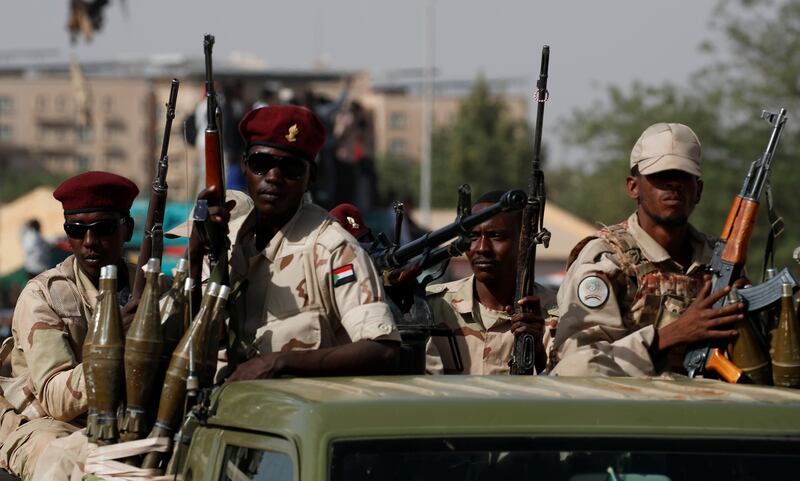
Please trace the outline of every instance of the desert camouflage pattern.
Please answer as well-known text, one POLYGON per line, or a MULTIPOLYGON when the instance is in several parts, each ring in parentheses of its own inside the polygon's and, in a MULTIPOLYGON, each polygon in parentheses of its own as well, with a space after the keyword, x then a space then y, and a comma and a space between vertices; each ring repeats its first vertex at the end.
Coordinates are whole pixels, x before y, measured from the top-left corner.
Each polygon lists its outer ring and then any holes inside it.
POLYGON ((244 326, 244 340, 253 347, 251 354, 325 348, 363 340, 401 340, 384 295, 381 279, 368 256, 355 239, 319 206, 305 202, 295 215, 269 242, 264 250, 256 250, 254 232, 256 217, 254 209, 248 216, 237 233, 230 262, 232 284, 247 279, 249 284, 242 297, 233 305, 244 326), (353 278, 340 279, 339 285, 335 285, 334 270, 348 266, 352 267, 353 278))
POLYGON ((649 351, 657 329, 675 321, 691 303, 702 286, 705 267, 712 257, 714 240, 689 226, 693 252, 692 263, 687 267, 681 266, 653 239, 639 226, 638 217, 635 212, 625 222, 605 228, 576 246, 566 277, 558 293, 558 329, 554 342, 555 366, 550 370, 553 375, 587 376, 594 375, 625 376, 646 376, 669 372, 680 372, 683 349, 675 349, 662 359, 651 359, 649 351), (579 298, 578 287, 583 280, 593 275, 603 280, 609 288, 608 299, 599 307, 588 307, 579 298))
MULTIPOLYGON (((7 410, 0 421, 5 433, 7 423, 17 426, 8 435, 0 438, 0 466, 28 480, 41 451, 53 440, 70 434, 84 425, 83 415, 87 409, 82 358, 82 346, 89 327, 88 323, 97 305, 98 290, 80 270, 73 256, 69 256, 64 262, 30 280, 18 298, 13 317, 11 360, 13 378, 0 380, 4 401, 13 406, 13 411, 7 410)), ((169 286, 169 281, 162 275, 160 288, 163 293, 169 286)), ((130 285, 133 281, 135 266, 127 265, 130 285)))
MULTIPOLYGON (((463 366, 463 372, 458 371, 447 336, 433 335, 428 342, 426 349, 426 374, 472 374, 477 375, 500 374, 508 374, 510 369, 508 364, 514 344, 514 337, 510 330, 511 323, 509 314, 489 309, 475 300, 475 275, 448 283, 434 285, 427 288, 427 300, 430 307, 436 328, 448 330, 454 334, 463 366)), ((555 297, 552 291, 537 284, 537 292, 539 296, 543 313, 555 305, 555 297)), ((547 349, 551 328, 545 328, 545 348, 547 349)))

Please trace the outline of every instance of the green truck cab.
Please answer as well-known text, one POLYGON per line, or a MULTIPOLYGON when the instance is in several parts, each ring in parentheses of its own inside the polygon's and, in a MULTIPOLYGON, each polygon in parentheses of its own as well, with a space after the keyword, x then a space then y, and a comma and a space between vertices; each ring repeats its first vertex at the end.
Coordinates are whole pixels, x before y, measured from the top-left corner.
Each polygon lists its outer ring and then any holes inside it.
POLYGON ((188 450, 171 459, 185 481, 215 480, 346 481, 387 480, 421 481, 434 480, 506 480, 511 479, 580 481, 607 480, 764 480, 800 479, 800 392, 786 389, 726 384, 712 380, 604 378, 566 378, 515 376, 388 376, 370 377, 263 380, 231 383, 217 390, 209 399, 207 415, 193 432, 188 450))

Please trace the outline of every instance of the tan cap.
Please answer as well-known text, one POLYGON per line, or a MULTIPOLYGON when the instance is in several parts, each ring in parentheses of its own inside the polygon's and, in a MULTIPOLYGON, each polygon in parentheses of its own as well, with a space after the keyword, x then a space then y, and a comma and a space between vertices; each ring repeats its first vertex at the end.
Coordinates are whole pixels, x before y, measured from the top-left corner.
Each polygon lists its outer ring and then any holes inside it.
POLYGON ((680 170, 698 177, 702 174, 700 166, 701 150, 700 142, 694 132, 686 125, 675 123, 657 123, 647 128, 638 139, 632 150, 630 160, 630 167, 638 166, 639 172, 643 175, 648 175, 667 170, 680 170))

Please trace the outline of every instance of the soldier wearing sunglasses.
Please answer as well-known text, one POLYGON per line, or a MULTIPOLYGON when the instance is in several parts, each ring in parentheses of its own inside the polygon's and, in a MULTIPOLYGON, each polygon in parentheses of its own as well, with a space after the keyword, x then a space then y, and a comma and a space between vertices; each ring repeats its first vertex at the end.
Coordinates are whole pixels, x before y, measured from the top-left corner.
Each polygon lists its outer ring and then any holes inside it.
MULTIPOLYGON (((292 106, 270 106, 251 111, 240 121, 239 130, 247 148, 241 162, 252 207, 238 210, 243 214, 230 222, 233 243, 230 262, 231 283, 247 279, 248 287, 233 308, 244 322, 244 337, 252 356, 236 368, 229 381, 287 376, 353 375, 382 373, 393 370, 400 338, 385 298, 381 280, 370 259, 355 239, 319 206, 305 200, 305 195, 315 175, 315 159, 325 140, 324 128, 318 117, 308 109, 292 106)), ((196 279, 203 253, 197 238, 193 236, 190 248, 196 279)), ((212 222, 226 222, 232 206, 230 200, 225 209, 217 208, 210 211, 212 222)), ((200 198, 213 199, 215 192, 208 190, 200 193, 200 198)))
MULTIPOLYGON (((131 238, 133 223, 128 211, 139 190, 134 183, 123 177, 105 172, 89 172, 67 179, 54 192, 54 197, 62 203, 65 218, 64 229, 73 253, 64 262, 30 280, 18 298, 12 321, 13 347, 11 354, 12 371, 18 392, 5 391, 4 396, 13 403, 14 410, 4 410, 2 425, 11 420, 16 428, 0 441, 0 467, 26 479, 37 469, 37 460, 50 441, 70 434, 80 428, 87 407, 81 351, 91 317, 97 303, 98 285, 100 269, 103 265, 118 264, 120 304, 127 303, 132 271, 122 259, 122 245, 131 238)), ((65 479, 72 469, 65 466, 65 479)))

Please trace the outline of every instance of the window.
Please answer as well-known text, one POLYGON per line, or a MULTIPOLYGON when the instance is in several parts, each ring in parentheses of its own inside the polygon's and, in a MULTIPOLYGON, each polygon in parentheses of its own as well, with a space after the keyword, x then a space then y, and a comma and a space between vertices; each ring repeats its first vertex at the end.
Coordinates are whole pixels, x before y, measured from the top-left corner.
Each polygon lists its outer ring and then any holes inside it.
POLYGON ((389 124, 392 129, 401 130, 405 129, 407 125, 407 117, 405 112, 391 112, 389 119, 389 124))
POLYGON ((405 139, 396 139, 391 140, 389 147, 389 152, 394 155, 398 155, 398 156, 406 154, 407 146, 405 139))
POLYGON ((0 96, 0 114, 7 114, 13 112, 13 98, 8 96, 0 96))
POLYGON ((10 142, 13 138, 13 130, 11 126, 5 125, 0 125, 0 142, 10 142))
POLYGON ((294 477, 294 469, 291 457, 287 453, 234 446, 228 446, 225 451, 222 467, 221 481, 242 481, 246 480, 257 481, 292 481, 294 477))
POLYGON ((36 111, 39 112, 43 112, 46 110, 47 102, 47 97, 43 95, 38 95, 36 99, 36 111))
POLYGON ((80 126, 77 130, 77 138, 80 143, 91 143, 94 137, 92 128, 88 126, 80 126))
POLYGON ((103 99, 103 108, 105 113, 107 113, 111 112, 113 104, 113 100, 111 96, 105 96, 103 99))
POLYGON ((56 99, 56 111, 60 113, 64 112, 66 109, 66 101, 67 103, 65 96, 61 95, 59 95, 56 99))
POLYGON ((84 155, 79 155, 76 157, 77 165, 77 169, 81 171, 85 171, 89 170, 91 162, 89 157, 84 155))
POLYGON ((581 439, 511 438, 502 439, 480 438, 446 438, 355 441, 334 442, 330 469, 332 481, 362 481, 388 479, 424 481, 436 481, 449 479, 578 481, 639 480, 665 481, 752 480, 797 480, 797 467, 800 462, 800 450, 797 441, 717 440, 713 442, 701 439, 581 439))

